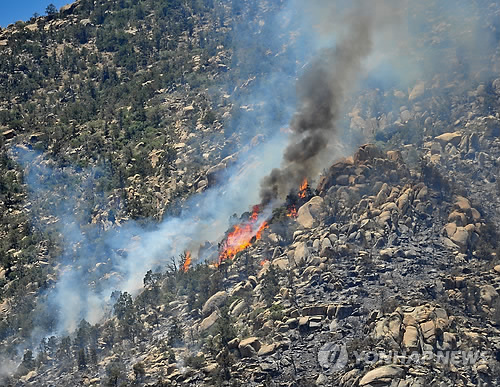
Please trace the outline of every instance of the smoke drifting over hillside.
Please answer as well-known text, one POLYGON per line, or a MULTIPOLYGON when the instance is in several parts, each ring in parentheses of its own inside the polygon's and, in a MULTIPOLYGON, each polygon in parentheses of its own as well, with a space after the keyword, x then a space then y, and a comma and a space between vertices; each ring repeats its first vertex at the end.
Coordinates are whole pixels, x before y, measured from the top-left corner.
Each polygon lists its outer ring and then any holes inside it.
MULTIPOLYGON (((113 291, 118 290, 135 294, 142 288, 144 276, 149 269, 160 270, 187 250, 196 251, 204 241, 217 241, 229 227, 228 219, 235 213, 242 213, 253 203, 258 202, 258 191, 252 188, 258 186, 264 165, 277 163, 271 159, 277 155, 271 151, 277 144, 269 143, 254 151, 252 156, 220 176, 227 182, 191 198, 186 205, 180 216, 167 218, 160 224, 146 228, 130 221, 114 229, 104 232, 84 224, 74 215, 81 212, 82 188, 92 176, 92 171, 84 171, 80 181, 70 183, 75 171, 68 169, 62 173, 52 168, 42 155, 19 148, 16 151, 18 161, 25 166, 32 200, 49 195, 57 182, 64 186, 64 199, 54 198, 55 205, 51 208, 51 215, 58 219, 57 231, 62 235, 63 253, 59 259, 60 267, 57 283, 42 295, 38 315, 37 328, 33 334, 32 341, 35 346, 44 336, 68 334, 74 331, 82 319, 94 324, 111 312, 110 297, 113 291)), ((270 213, 263 213, 264 218, 270 213)))
MULTIPOLYGON (((261 200, 266 204, 276 200, 283 200, 291 191, 295 191, 304 179, 314 179, 336 157, 333 145, 336 141, 347 143, 352 139, 343 135, 339 123, 346 113, 344 104, 360 85, 382 87, 398 87, 404 90, 414 86, 416 81, 436 82, 437 73, 443 81, 452 81, 458 78, 468 83, 487 79, 492 68, 500 71, 500 63, 492 63, 491 58, 498 44, 500 27, 485 11, 489 8, 485 2, 440 2, 426 1, 413 4, 406 1, 378 0, 334 1, 314 0, 305 4, 297 4, 308 23, 316 30, 318 52, 307 66, 297 83, 297 109, 289 125, 291 131, 280 168, 275 169, 261 182, 261 200), (332 46, 323 47, 333 41, 332 46), (481 22, 490 19, 488 23, 481 22)), ((438 83, 431 87, 440 87, 438 83)))
POLYGON ((273 170, 271 174, 262 180, 261 191, 262 202, 266 204, 276 199, 282 199, 291 191, 297 188, 305 178, 315 178, 324 166, 324 162, 328 157, 329 144, 336 140, 338 132, 338 121, 341 117, 342 107, 346 97, 356 88, 356 81, 361 74, 364 59, 368 57, 372 50, 376 32, 389 24, 398 22, 400 3, 383 1, 356 1, 344 7, 322 1, 313 2, 310 14, 321 34, 332 35, 337 38, 335 46, 321 50, 307 67, 297 84, 298 108, 290 124, 291 134, 284 154, 281 168, 273 170))

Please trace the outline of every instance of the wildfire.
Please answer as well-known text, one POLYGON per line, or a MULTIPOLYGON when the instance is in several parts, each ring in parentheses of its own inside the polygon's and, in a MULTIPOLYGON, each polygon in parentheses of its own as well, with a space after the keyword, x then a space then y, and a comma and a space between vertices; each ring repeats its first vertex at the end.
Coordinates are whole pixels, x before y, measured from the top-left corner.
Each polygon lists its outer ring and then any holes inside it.
POLYGON ((254 237, 257 240, 261 239, 263 230, 269 228, 268 221, 258 222, 259 214, 259 207, 255 206, 248 222, 233 227, 233 231, 228 234, 222 251, 219 256, 219 263, 227 259, 232 259, 237 253, 246 249, 251 245, 254 237))
POLYGON ((261 266, 264 266, 270 261, 266 259, 264 261, 263 259, 260 263, 261 266))
POLYGON ((181 269, 181 271, 186 272, 188 271, 192 260, 190 251, 187 251, 185 254, 185 260, 183 265, 181 269))
POLYGON ((307 194, 308 182, 307 178, 305 178, 302 183, 299 189, 298 197, 301 198, 306 198, 307 194))
POLYGON ((264 230, 269 228, 268 222, 266 221, 264 221, 259 228, 256 234, 256 240, 260 240, 262 236, 262 233, 264 230))
POLYGON ((288 209, 287 217, 294 218, 296 218, 298 214, 297 215, 297 210, 295 206, 292 206, 292 207, 288 209))

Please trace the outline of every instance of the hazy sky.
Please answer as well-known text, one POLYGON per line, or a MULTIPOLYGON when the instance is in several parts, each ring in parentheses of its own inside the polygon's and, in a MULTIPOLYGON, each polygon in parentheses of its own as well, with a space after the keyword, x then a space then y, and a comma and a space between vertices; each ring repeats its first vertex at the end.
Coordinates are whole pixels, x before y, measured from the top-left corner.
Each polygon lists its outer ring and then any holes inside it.
POLYGON ((25 21, 31 18, 35 12, 39 13, 41 15, 45 14, 45 10, 48 4, 53 3, 58 9, 64 5, 73 2, 72 0, 0 0, 0 26, 4 27, 19 20, 23 20, 25 21))

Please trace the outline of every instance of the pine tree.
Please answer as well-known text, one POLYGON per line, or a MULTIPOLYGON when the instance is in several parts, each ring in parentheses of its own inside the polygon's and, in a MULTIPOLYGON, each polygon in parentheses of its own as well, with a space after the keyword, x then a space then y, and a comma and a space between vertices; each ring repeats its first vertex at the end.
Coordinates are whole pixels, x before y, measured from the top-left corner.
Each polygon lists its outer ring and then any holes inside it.
POLYGON ((79 370, 83 370, 87 368, 87 363, 86 358, 85 351, 83 348, 78 351, 78 368, 79 370))
POLYGON ((144 377, 145 373, 145 368, 143 363, 142 362, 138 362, 140 363, 136 363, 133 367, 133 369, 135 376, 136 380, 140 380, 144 377))
POLYGON ((168 333, 168 345, 171 346, 176 346, 182 344, 184 340, 182 328, 181 328, 179 319, 175 316, 172 320, 172 324, 168 333))
POLYGON ((52 3, 50 3, 46 8, 46 13, 48 16, 52 16, 58 13, 56 6, 52 3))

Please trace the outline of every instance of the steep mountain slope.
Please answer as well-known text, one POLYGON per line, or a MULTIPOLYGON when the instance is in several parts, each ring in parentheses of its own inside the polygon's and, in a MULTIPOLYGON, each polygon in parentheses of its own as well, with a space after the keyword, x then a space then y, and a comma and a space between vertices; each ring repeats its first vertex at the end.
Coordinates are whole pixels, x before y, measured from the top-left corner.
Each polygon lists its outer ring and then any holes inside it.
POLYGON ((272 138, 272 131, 286 126, 295 98, 290 86, 302 69, 311 67, 302 27, 290 14, 295 2, 105 1, 80 0, 56 14, 0 30, 1 125, 0 198, 1 202, 0 333, 1 347, 0 386, 128 385, 371 386, 496 386, 500 378, 500 266, 497 228, 499 224, 500 100, 499 5, 479 0, 465 20, 445 2, 424 1, 409 9, 408 60, 426 71, 388 77, 385 63, 361 80, 359 90, 347 95, 336 139, 343 144, 326 149, 347 154, 326 167, 316 183, 304 182, 270 210, 257 206, 250 212, 232 215, 226 233, 215 240, 195 240, 193 249, 172 257, 177 250, 158 241, 169 237, 168 219, 175 219, 172 245, 191 233, 179 219, 185 219, 191 229, 203 223, 204 205, 221 212, 215 196, 223 196, 232 184, 257 192, 259 188, 238 178, 267 167, 258 146, 272 138), (59 312, 86 311, 76 293, 99 294, 117 285, 105 305, 87 296, 85 308, 96 302, 100 317, 90 323, 80 316, 61 316, 59 312), (120 286, 130 272, 118 270, 137 255, 132 271, 150 269, 141 280, 142 290, 132 295, 120 286), (479 32, 494 40, 478 50, 471 49, 470 34, 455 29, 457 19, 469 28, 485 13, 479 32), (280 29, 271 25, 278 19, 288 26, 276 39, 270 37, 280 29), (195 193, 207 193, 206 201, 187 200, 195 193), (222 184, 212 197, 209 189, 222 184), (278 90, 269 98, 270 85, 278 90))
MULTIPOLYGON (((230 113, 239 111, 229 100, 231 94, 246 93, 238 74, 256 77, 242 66, 236 71, 228 71, 234 50, 231 41, 233 19, 247 17, 243 8, 234 10, 230 3, 187 2, 78 1, 53 15, 18 23, 1 31, 1 97, 2 207, 2 289, 0 297, 4 311, 0 337, 15 342, 3 348, 10 353, 17 348, 16 337, 30 338, 37 296, 53 286, 62 249, 61 227, 68 224, 65 218, 69 213, 78 224, 99 226, 96 230, 87 229, 91 240, 99 239, 99 234, 130 219, 155 218, 160 221, 166 212, 176 214, 187 196, 207 187, 206 171, 236 150, 240 137, 245 140, 243 124, 235 136, 230 113), (23 170, 14 161, 41 166, 23 170), (30 149, 43 153, 43 157, 26 153, 30 149)), ((271 7, 258 12, 254 18, 264 20, 271 7)), ((254 27, 251 22, 244 30, 251 31, 254 27)), ((51 318, 45 324, 50 328, 51 318)))

